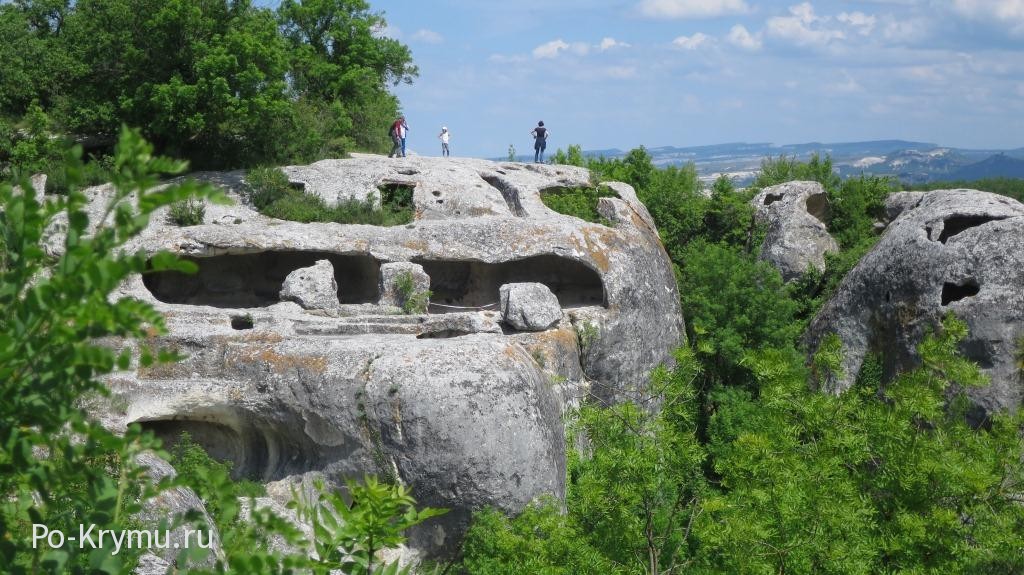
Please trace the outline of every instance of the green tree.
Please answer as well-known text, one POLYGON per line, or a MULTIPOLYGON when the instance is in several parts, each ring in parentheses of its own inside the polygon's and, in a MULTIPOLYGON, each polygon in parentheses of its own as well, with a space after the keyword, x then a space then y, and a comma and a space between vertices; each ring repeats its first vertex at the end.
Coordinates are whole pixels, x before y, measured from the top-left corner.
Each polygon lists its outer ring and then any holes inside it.
MULTIPOLYGON (((104 573, 120 573, 124 559, 102 549, 90 550, 71 545, 59 549, 33 548, 30 536, 33 523, 75 534, 78 524, 95 524, 100 528, 124 528, 153 490, 133 458, 143 450, 155 447, 154 440, 133 426, 120 438, 87 417, 80 404, 84 395, 106 393, 97 377, 116 369, 126 369, 133 361, 131 354, 96 344, 96 338, 109 337, 139 338, 163 330, 163 318, 149 305, 130 298, 110 303, 107 296, 130 275, 151 269, 188 271, 190 265, 165 254, 123 253, 122 246, 145 227, 154 210, 195 195, 218 199, 211 188, 189 183, 154 190, 157 173, 179 173, 185 165, 151 156, 152 150, 135 133, 124 131, 115 157, 114 196, 103 219, 91 230, 84 209, 86 196, 73 189, 67 196, 43 199, 24 177, 16 189, 9 184, 0 185, 0 237, 5 255, 0 275, 0 380, 0 468, 0 569, 9 573, 82 571, 85 565, 104 573), (66 233, 62 249, 56 255, 43 249, 45 234, 59 216, 66 218, 66 233)), ((154 362, 154 354, 146 348, 136 360, 144 366, 154 362)), ((71 156, 67 170, 73 183, 81 167, 71 156)), ((158 354, 161 361, 174 359, 170 354, 158 354)))
POLYGON ((362 0, 283 0, 277 11, 284 35, 290 47, 290 77, 293 89, 308 106, 317 101, 329 105, 338 102, 350 125, 365 128, 347 133, 356 147, 384 151, 390 144, 382 128, 393 121, 398 109, 397 99, 388 92, 388 86, 411 82, 419 74, 408 48, 399 42, 379 34, 386 24, 382 14, 370 12, 368 3, 362 0))
POLYGON ((684 316, 688 321, 689 339, 710 362, 709 376, 719 374, 727 378, 735 375, 733 369, 739 366, 747 351, 768 348, 792 349, 799 329, 793 322, 796 305, 788 296, 778 271, 768 263, 759 261, 738 248, 698 241, 689 245, 682 253, 683 264, 679 280, 684 316))
POLYGON ((195 167, 223 168, 254 165, 263 162, 309 161, 359 148, 380 151, 388 145, 380 127, 392 121, 399 104, 388 88, 400 82, 411 82, 417 72, 407 47, 392 39, 379 37, 385 21, 360 0, 329 0, 285 1, 276 12, 253 5, 252 0, 78 0, 21 0, 0 6, 0 51, 5 65, 0 80, 0 117, 21 119, 34 99, 52 119, 57 133, 72 136, 99 152, 112 147, 121 123, 145 126, 145 133, 160 151, 188 157, 195 167))
POLYGON ((692 531, 699 520, 707 487, 702 475, 705 453, 695 435, 698 412, 698 398, 694 384, 700 366, 690 350, 682 349, 676 355, 676 368, 656 371, 646 394, 613 406, 586 405, 579 410, 570 435, 578 440, 570 450, 566 500, 567 516, 561 516, 551 501, 529 508, 512 521, 491 510, 478 514, 466 539, 464 567, 473 575, 521 572, 558 574, 581 573, 638 573, 661 574, 684 572, 698 560, 698 547, 692 531))
POLYGON ((985 383, 976 366, 957 354, 957 346, 967 332, 964 323, 948 318, 940 332, 926 339, 919 348, 923 366, 881 387, 878 379, 862 378, 857 387, 837 397, 807 388, 804 367, 770 351, 753 354, 746 360, 757 378, 759 398, 735 389, 719 394, 708 447, 723 491, 710 505, 716 509, 714 520, 701 524, 698 530, 714 572, 733 573, 785 572, 790 573, 1013 573, 1024 569, 1024 510, 1017 501, 1024 484, 1020 439, 1021 416, 997 415, 988 427, 977 429, 967 425, 962 389, 985 383))

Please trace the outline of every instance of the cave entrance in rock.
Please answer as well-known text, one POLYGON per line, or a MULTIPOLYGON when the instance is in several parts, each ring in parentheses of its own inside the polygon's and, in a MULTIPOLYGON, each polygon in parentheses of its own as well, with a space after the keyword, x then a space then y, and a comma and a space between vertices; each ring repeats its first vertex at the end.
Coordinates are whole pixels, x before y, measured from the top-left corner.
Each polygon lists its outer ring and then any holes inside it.
MULTIPOLYGON (((551 255, 541 255, 513 261, 501 262, 417 260, 431 280, 430 286, 432 303, 455 306, 478 307, 498 302, 500 286, 507 283, 538 282, 547 285, 558 299, 563 308, 606 305, 603 282, 597 272, 584 264, 572 259, 551 255)), ((432 308, 432 312, 450 311, 443 308, 432 308)))
POLYGON ((172 451, 186 432, 191 441, 203 449, 213 459, 231 464, 231 476, 235 479, 262 479, 267 468, 270 456, 265 438, 254 430, 240 432, 226 425, 213 422, 190 420, 155 420, 139 422, 142 428, 153 432, 154 436, 160 439, 167 450, 172 451))
POLYGON ((297 251, 269 251, 257 253, 194 258, 182 257, 199 267, 197 274, 184 274, 177 272, 156 272, 142 275, 144 284, 156 299, 165 303, 210 306, 224 308, 241 308, 266 307, 280 302, 279 293, 288 274, 297 269, 312 266, 316 261, 326 259, 332 263, 337 284, 339 301, 343 304, 373 303, 377 301, 380 262, 367 254, 337 254, 325 252, 297 251))

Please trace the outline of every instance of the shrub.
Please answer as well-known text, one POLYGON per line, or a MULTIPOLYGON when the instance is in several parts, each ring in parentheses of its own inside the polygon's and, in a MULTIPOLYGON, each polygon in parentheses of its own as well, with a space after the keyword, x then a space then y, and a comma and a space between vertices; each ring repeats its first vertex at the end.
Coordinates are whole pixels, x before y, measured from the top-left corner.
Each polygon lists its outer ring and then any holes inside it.
POLYGON ((403 313, 408 314, 417 314, 426 312, 429 304, 429 299, 432 294, 431 290, 424 290, 420 291, 416 290, 415 281, 411 272, 406 271, 399 275, 396 279, 395 287, 399 297, 403 313))
POLYGON ((559 213, 579 218, 592 223, 611 224, 597 212, 597 208, 599 197, 616 197, 615 193, 605 187, 557 187, 542 190, 540 196, 543 203, 549 208, 559 213))
POLYGON ((164 318, 148 304, 128 297, 111 303, 107 296, 129 276, 147 271, 147 259, 155 270, 189 271, 195 268, 164 253, 149 256, 124 250, 125 243, 144 229, 153 211, 195 195, 216 198, 213 189, 190 182, 155 190, 156 174, 181 172, 185 165, 155 156, 137 133, 125 129, 115 154, 114 197, 111 222, 87 234, 86 196, 77 190, 81 175, 80 149, 63 166, 71 184, 68 195, 45 200, 22 178, 16 182, 23 190, 15 194, 11 185, 0 183, 0 235, 6 256, 0 276, 0 397, 0 500, 0 570, 6 573, 67 571, 117 573, 128 569, 123 557, 113 557, 108 549, 67 546, 61 549, 33 548, 29 532, 33 522, 66 532, 77 532, 77 526, 95 524, 98 529, 122 529, 130 525, 143 500, 157 492, 134 459, 140 452, 157 447, 151 435, 142 433, 137 424, 118 437, 87 416, 80 403, 85 395, 109 393, 97 378, 114 370, 175 359, 172 353, 155 354, 145 345, 137 356, 95 343, 98 338, 139 339, 164 332, 164 318), (51 223, 60 213, 67 213, 68 228, 62 252, 56 262, 40 246, 51 223))
POLYGON ((199 200, 190 198, 185 200, 174 203, 169 207, 168 220, 172 223, 181 227, 199 225, 203 223, 205 212, 205 203, 199 200))
POLYGON ((350 199, 339 201, 335 207, 328 206, 321 197, 294 188, 289 182, 287 177, 280 169, 263 167, 250 170, 247 175, 247 196, 250 204, 266 216, 289 221, 352 224, 362 224, 382 226, 405 225, 413 220, 413 188, 400 184, 387 184, 380 187, 381 207, 377 207, 372 197, 368 197, 364 200, 350 199))

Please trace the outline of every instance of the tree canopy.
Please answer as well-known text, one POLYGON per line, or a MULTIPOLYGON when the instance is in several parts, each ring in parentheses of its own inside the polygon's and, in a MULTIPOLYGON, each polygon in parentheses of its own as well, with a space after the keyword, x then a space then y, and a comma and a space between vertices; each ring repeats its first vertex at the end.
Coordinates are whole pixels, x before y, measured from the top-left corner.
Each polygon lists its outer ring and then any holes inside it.
POLYGON ((46 115, 50 135, 66 135, 82 143, 88 151, 107 154, 122 124, 138 126, 159 151, 184 158, 197 168, 229 168, 273 162, 310 161, 356 149, 383 151, 387 145, 382 130, 398 111, 398 102, 388 89, 401 82, 410 82, 418 75, 408 47, 382 35, 386 20, 361 0, 287 0, 275 11, 255 6, 250 0, 20 0, 0 6, 0 54, 5 64, 0 79, 0 117, 5 118, 7 145, 0 144, 0 163, 11 160, 3 150, 20 138, 26 114, 36 106, 46 115))

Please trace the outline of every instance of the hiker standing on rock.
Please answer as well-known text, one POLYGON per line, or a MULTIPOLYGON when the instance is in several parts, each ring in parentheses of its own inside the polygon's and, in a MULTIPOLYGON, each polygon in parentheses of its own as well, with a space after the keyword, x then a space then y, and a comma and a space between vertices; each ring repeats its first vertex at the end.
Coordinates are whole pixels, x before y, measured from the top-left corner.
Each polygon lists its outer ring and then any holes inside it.
POLYGON ((534 145, 535 153, 534 163, 543 162, 543 155, 546 147, 546 143, 549 133, 545 127, 543 121, 539 121, 537 126, 530 133, 535 140, 534 145))
POLYGON ((404 117, 399 117, 391 126, 389 130, 389 136, 391 137, 393 145, 392 149, 388 157, 391 158, 400 154, 404 157, 403 147, 404 141, 401 135, 401 126, 404 122, 404 117))
POLYGON ((401 149, 402 157, 406 157, 406 142, 407 134, 409 127, 403 115, 400 119, 400 127, 401 149))
POLYGON ((438 137, 441 141, 442 151, 442 157, 450 157, 449 143, 450 137, 447 127, 443 126, 442 125, 441 132, 438 137))

